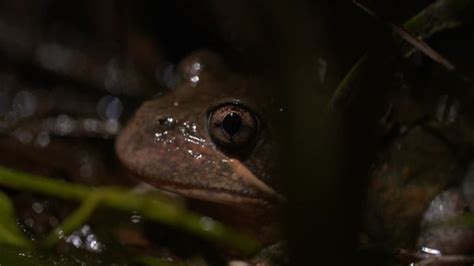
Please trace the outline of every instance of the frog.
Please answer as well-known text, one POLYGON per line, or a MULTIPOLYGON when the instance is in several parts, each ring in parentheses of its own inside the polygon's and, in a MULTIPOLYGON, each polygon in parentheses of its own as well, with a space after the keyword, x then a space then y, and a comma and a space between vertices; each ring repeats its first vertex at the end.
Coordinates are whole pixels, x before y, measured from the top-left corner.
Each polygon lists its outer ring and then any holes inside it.
POLYGON ((281 148, 278 144, 282 141, 283 109, 281 99, 272 83, 250 74, 245 74, 231 69, 220 56, 210 50, 200 50, 189 55, 176 66, 176 86, 168 93, 151 99, 143 103, 119 134, 116 141, 116 153, 119 159, 133 176, 163 190, 202 202, 208 206, 221 206, 231 220, 239 219, 242 212, 251 220, 258 216, 268 218, 286 201, 277 188, 281 148))
POLYGON ((367 195, 367 204, 365 216, 365 230, 369 238, 369 245, 388 246, 392 249, 414 247, 419 229, 419 225, 424 213, 432 200, 441 193, 462 174, 462 165, 456 157, 450 146, 445 143, 435 134, 424 125, 415 125, 408 128, 397 136, 379 156, 371 171, 367 195), (437 162, 434 166, 433 162, 437 162))
POLYGON ((453 255, 458 257, 462 263, 473 252, 474 242, 474 229, 464 224, 463 219, 472 215, 474 204, 472 189, 474 164, 471 163, 467 170, 465 159, 451 142, 444 137, 447 130, 436 121, 429 121, 424 123, 413 125, 404 129, 383 152, 371 171, 371 180, 368 188, 367 207, 365 215, 365 246, 380 246, 392 251, 397 249, 397 258, 404 262, 411 263, 425 260, 451 260, 453 255))

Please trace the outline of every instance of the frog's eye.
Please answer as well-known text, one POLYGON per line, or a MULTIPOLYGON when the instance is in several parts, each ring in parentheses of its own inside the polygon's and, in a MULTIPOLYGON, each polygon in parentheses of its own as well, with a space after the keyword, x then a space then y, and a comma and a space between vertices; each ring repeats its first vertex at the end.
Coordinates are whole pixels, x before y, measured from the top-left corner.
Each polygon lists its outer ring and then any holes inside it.
POLYGON ((217 144, 227 148, 241 148, 253 142, 259 130, 259 121, 257 117, 249 108, 237 103, 227 103, 217 107, 210 113, 208 125, 210 135, 217 144))

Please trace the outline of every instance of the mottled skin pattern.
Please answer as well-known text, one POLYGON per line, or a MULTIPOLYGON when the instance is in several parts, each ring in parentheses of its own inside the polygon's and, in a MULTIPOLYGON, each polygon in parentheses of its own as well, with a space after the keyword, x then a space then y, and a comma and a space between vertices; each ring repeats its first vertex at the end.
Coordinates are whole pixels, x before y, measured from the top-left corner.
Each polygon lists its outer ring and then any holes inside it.
POLYGON ((422 217, 430 202, 462 173, 462 168, 454 156, 452 150, 437 137, 421 127, 414 127, 394 141, 388 148, 384 156, 372 171, 371 181, 368 194, 368 213, 366 217, 370 234, 380 243, 388 243, 396 248, 414 246, 422 217))
POLYGON ((372 171, 371 181, 368 194, 368 210, 366 216, 366 223, 367 232, 374 242, 390 246, 394 249, 400 248, 413 249, 424 255, 471 255, 474 251, 474 230, 463 222, 462 218, 472 214, 474 203, 472 195, 472 186, 474 178, 472 166, 466 177, 464 166, 455 155, 453 148, 431 131, 421 126, 415 126, 393 141, 384 154, 379 163, 372 171))
POLYGON ((275 96, 275 89, 266 83, 237 75, 228 70, 217 56, 207 51, 200 51, 186 58, 178 67, 179 78, 177 88, 167 95, 145 102, 118 137, 116 144, 116 151, 119 158, 133 174, 160 188, 181 194, 188 197, 241 208, 249 208, 257 211, 263 207, 274 207, 282 198, 272 187, 278 159, 278 130, 282 107, 275 96), (209 112, 215 107, 225 102, 238 102, 255 111, 261 123, 261 130, 252 145, 236 151, 224 149, 212 142, 207 125, 209 112))

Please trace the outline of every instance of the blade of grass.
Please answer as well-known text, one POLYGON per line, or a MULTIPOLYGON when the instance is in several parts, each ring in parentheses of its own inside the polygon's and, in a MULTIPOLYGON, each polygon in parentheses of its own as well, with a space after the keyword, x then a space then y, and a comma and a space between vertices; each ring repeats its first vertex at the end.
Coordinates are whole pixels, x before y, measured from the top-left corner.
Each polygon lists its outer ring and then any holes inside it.
POLYGON ((64 237, 70 234, 75 230, 85 223, 89 218, 97 207, 100 202, 101 198, 101 193, 97 192, 93 192, 91 196, 86 199, 82 202, 80 207, 73 213, 66 218, 62 223, 62 224, 55 228, 52 233, 50 233, 42 245, 47 248, 51 247, 64 237))
POLYGON ((383 22, 387 24, 393 32, 397 33, 401 38, 423 53, 434 61, 442 65, 447 69, 451 71, 455 69, 454 65, 447 59, 436 51, 434 49, 421 39, 419 39, 406 29, 402 26, 397 25, 389 21, 384 20, 377 16, 377 14, 367 7, 354 0, 352 2, 371 16, 378 20, 383 22))
MULTIPOLYGON (((100 205, 118 210, 130 212, 136 211, 145 218, 179 228, 185 231, 193 233, 203 238, 222 243, 248 254, 255 252, 261 248, 260 244, 251 238, 245 235, 231 229, 219 222, 206 217, 206 219, 183 208, 183 207, 160 198, 156 196, 151 197, 146 195, 134 194, 124 189, 111 187, 91 188, 85 186, 54 180, 49 178, 17 171, 0 166, 0 184, 4 186, 20 190, 25 190, 65 199, 83 202, 94 195, 100 194, 100 205)), ((86 205, 82 211, 86 214, 90 206, 86 205)), ((76 215, 81 218, 82 213, 76 215)))
POLYGON ((32 246, 32 244, 22 233, 17 225, 15 216, 14 212, 14 208, 8 196, 1 192, 0 193, 0 243, 9 245, 21 248, 27 248, 32 246))
MULTIPOLYGON (((403 24, 404 27, 415 36, 420 36, 425 38, 442 31, 460 26, 465 21, 472 18, 474 14, 474 1, 468 0, 438 0, 428 6, 403 24)), ((328 110, 335 110, 346 104, 350 99, 346 96, 352 95, 357 93, 357 81, 360 80, 361 76, 365 75, 363 70, 367 64, 368 53, 365 53, 354 65, 339 84, 332 96, 328 106, 328 110)), ((405 49, 402 48, 402 53, 406 55, 413 51, 412 47, 405 49)))
POLYGON ((463 22, 472 18, 474 7, 474 1, 470 0, 438 0, 427 7, 404 23, 404 27, 410 30, 410 31, 424 39, 429 37, 439 32, 461 26, 463 22))

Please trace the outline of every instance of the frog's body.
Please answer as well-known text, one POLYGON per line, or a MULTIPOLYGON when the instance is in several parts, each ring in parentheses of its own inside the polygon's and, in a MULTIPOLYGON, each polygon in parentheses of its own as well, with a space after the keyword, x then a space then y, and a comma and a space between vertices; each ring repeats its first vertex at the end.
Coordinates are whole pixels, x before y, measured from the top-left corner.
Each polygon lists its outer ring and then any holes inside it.
POLYGON ((429 203, 437 194, 441 193, 452 180, 461 173, 459 164, 449 147, 424 128, 418 126, 411 129, 403 135, 397 138, 384 154, 379 163, 373 170, 368 193, 368 210, 370 214, 368 221, 377 225, 372 224, 368 226, 373 230, 384 232, 382 242, 388 242, 387 238, 392 240, 395 246, 412 246, 422 215, 429 203), (382 228, 377 228, 380 224, 382 228))
POLYGON ((472 191, 473 177, 471 168, 466 177, 464 166, 451 146, 433 129, 425 125, 412 127, 394 141, 385 152, 378 165, 372 171, 371 182, 368 192, 368 209, 366 217, 366 226, 368 233, 374 243, 390 246, 395 249, 402 248, 413 248, 424 256, 455 255, 471 255, 474 250, 474 230, 470 227, 463 224, 463 215, 472 215, 474 204, 472 191))
MULTIPOLYGON (((209 52, 198 52, 184 60, 178 67, 180 78, 176 89, 165 96, 151 100, 143 104, 117 139, 116 150, 119 158, 134 175, 162 189, 174 192, 189 197, 225 205, 256 210, 267 209, 283 199, 272 187, 274 183, 273 178, 277 169, 278 151, 278 124, 281 107, 278 103, 273 88, 255 80, 245 79, 230 72, 215 55, 209 52), (213 112, 222 112, 214 118, 219 120, 219 115, 229 118, 226 107, 241 113, 238 126, 245 127, 246 119, 250 129, 245 132, 241 143, 222 143, 216 140, 223 131, 210 120, 213 112)), ((229 132, 238 135, 238 127, 229 132)))

